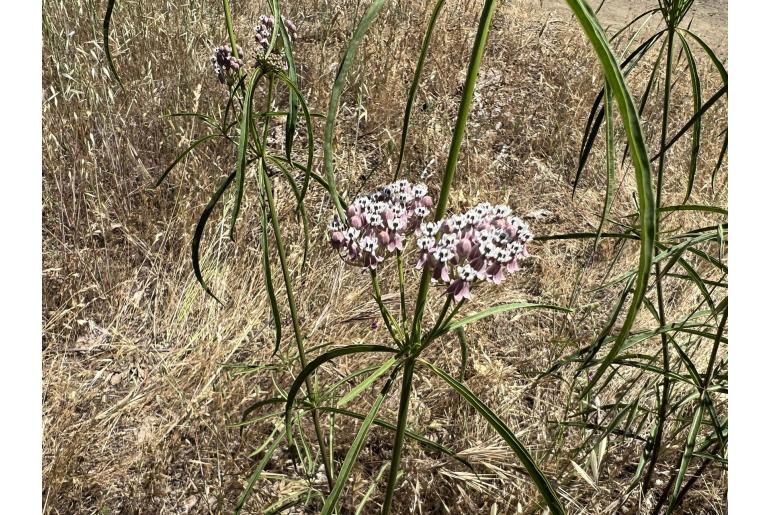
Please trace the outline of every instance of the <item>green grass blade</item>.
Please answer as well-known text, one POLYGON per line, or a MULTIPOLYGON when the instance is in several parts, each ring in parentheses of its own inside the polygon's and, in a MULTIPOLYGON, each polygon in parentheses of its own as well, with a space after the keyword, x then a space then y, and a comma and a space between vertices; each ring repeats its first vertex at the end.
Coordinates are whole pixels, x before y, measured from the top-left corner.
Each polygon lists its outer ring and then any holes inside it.
POLYGON ((398 179, 402 164, 405 150, 413 104, 419 85, 424 65, 427 55, 435 24, 445 3, 445 0, 438 0, 435 5, 426 31, 423 38, 420 55, 415 69, 406 104, 402 129, 399 156, 393 180, 398 179))
POLYGON ((479 414, 483 416, 505 441, 514 452, 522 463, 535 484, 553 515, 563 515, 565 511, 555 491, 532 457, 510 429, 490 408, 465 386, 451 377, 448 373, 426 361, 420 360, 420 363, 424 364, 443 380, 466 400, 479 414))
POLYGON ((205 292, 215 299, 219 304, 224 305, 211 290, 203 278, 200 263, 200 244, 206 224, 212 212, 226 190, 235 177, 237 172, 232 172, 214 193, 207 204, 202 213, 194 232, 192 243, 192 262, 194 273, 200 285, 204 288, 205 292))
POLYGON ((103 47, 105 54, 108 68, 121 88, 123 88, 123 84, 119 77, 114 64, 111 51, 109 39, 111 19, 116 0, 107 0, 106 12, 104 17, 102 30, 103 42, 103 47))
POLYGON ((363 421, 346 455, 333 488, 322 507, 321 514, 326 515, 333 513, 343 489, 347 486, 349 476, 372 426, 375 418, 388 394, 395 378, 395 370, 374 401, 366 417, 363 421))
POLYGON ((623 74, 611 50, 605 34, 592 12, 584 0, 567 0, 599 58, 607 81, 611 86, 627 135, 635 170, 639 210, 641 245, 637 278, 631 303, 617 340, 605 360, 596 371, 582 397, 597 383, 630 333, 642 302, 650 275, 654 246, 656 239, 656 215, 655 200, 652 188, 649 156, 637 112, 630 94, 625 83, 623 74))
POLYGON ((356 52, 371 24, 383 6, 385 0, 373 0, 353 33, 344 56, 338 68, 335 80, 332 88, 324 133, 323 147, 324 159, 324 166, 330 195, 341 218, 346 218, 337 190, 334 172, 332 143, 335 125, 343 88, 347 74, 354 60, 356 52))

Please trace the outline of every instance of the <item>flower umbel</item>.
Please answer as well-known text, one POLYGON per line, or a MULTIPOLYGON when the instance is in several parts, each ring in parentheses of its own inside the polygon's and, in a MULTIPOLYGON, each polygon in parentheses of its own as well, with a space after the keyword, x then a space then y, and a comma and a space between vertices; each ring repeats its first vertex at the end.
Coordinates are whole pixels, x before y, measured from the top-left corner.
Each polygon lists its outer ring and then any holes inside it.
POLYGON ((237 49, 238 58, 236 57, 230 45, 226 44, 216 48, 211 58, 211 62, 215 73, 219 81, 223 84, 232 84, 239 69, 244 66, 243 54, 243 50, 238 44, 237 49))
POLYGON ((356 198, 347 210, 347 224, 334 217, 329 226, 331 244, 345 259, 354 264, 374 269, 382 262, 387 254, 404 250, 406 236, 414 231, 422 217, 426 215, 432 205, 432 200, 425 185, 419 184, 414 186, 404 179, 384 186, 374 193, 356 198))
POLYGON ((448 284, 447 292, 457 302, 463 299, 469 299, 471 286, 476 282, 485 281, 500 284, 507 274, 511 274, 519 270, 519 260, 528 256, 526 244, 534 238, 526 223, 513 215, 510 207, 502 204, 493 206, 488 203, 481 203, 461 215, 454 215, 439 221, 421 226, 421 232, 427 237, 432 237, 434 243, 431 248, 431 241, 423 241, 419 248, 431 249, 427 255, 421 256, 417 266, 422 266, 427 262, 433 269, 433 279, 448 284))

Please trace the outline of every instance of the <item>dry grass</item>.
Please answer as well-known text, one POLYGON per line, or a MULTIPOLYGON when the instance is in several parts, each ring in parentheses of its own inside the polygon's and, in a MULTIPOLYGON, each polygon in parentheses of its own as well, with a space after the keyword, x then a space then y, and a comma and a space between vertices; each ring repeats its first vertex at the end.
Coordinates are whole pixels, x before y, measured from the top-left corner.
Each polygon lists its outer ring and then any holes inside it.
MULTIPOLYGON (((249 456, 272 429, 268 421, 241 434, 230 426, 247 405, 271 392, 271 375, 285 386, 291 377, 282 370, 242 373, 224 364, 268 365, 272 346, 267 298, 263 291, 256 215, 247 197, 236 244, 223 238, 225 216, 218 210, 206 238, 205 270, 215 291, 226 293, 227 309, 205 298, 191 272, 189 248, 193 227, 209 193, 234 160, 221 144, 210 144, 187 159, 161 188, 151 190, 152 181, 201 128, 189 121, 161 119, 171 111, 217 110, 224 95, 207 67, 210 48, 224 39, 219 2, 120 2, 114 17, 115 59, 127 89, 121 91, 108 76, 99 46, 101 6, 69 0, 44 3, 44 226, 44 399, 44 511, 50 513, 215 513, 231 511, 254 459, 249 456)), ((530 221, 537 235, 597 228, 604 186, 600 159, 592 163, 573 200, 571 186, 583 124, 601 77, 591 52, 568 15, 539 10, 536 2, 507 2, 495 18, 451 205, 457 210, 481 199, 511 202, 519 213, 545 213, 530 221)), ((569 321, 546 313, 496 319, 472 329, 468 386, 494 405, 537 456, 554 445, 555 421, 561 419, 568 385, 552 378, 534 384, 533 378, 564 353, 588 342, 612 305, 612 291, 599 296, 582 293, 578 305, 596 302, 596 307, 569 321)), ((421 378, 416 384, 410 427, 455 449, 480 466, 480 477, 410 444, 402 461, 408 477, 397 492, 397 512, 448 513, 516 513, 529 507, 535 493, 495 434, 443 385, 421 378)), ((431 2, 390 2, 366 40, 351 75, 340 114, 336 155, 340 190, 351 195, 387 180, 393 171, 406 92, 431 2)), ((446 157, 478 5, 451 1, 439 23, 413 120, 405 170, 410 177, 424 176, 434 188, 446 157)), ((330 202, 317 187, 307 201, 313 227, 309 271, 296 288, 309 346, 386 338, 383 329, 371 329, 378 310, 368 298, 365 279, 333 259, 323 240, 330 202)), ((337 3, 303 0, 284 7, 301 32, 296 54, 311 110, 324 111, 339 53, 363 8, 351 0, 337 3)), ((600 282, 613 248, 606 241, 591 266, 586 267, 590 243, 551 242, 533 246, 530 264, 506 289, 478 295, 489 300, 530 299, 566 305, 582 268, 584 292, 600 282)), ((562 457, 552 456, 542 465, 559 483, 571 513, 606 513, 632 473, 639 445, 613 438, 597 489, 582 480, 562 457)), ((286 452, 273 459, 249 506, 254 514, 301 486, 286 452)), ((347 495, 349 507, 362 496, 390 454, 388 434, 376 429, 362 454, 362 464, 347 495)), ((704 477, 687 499, 688 513, 725 512, 726 477, 716 473, 704 477)), ((718 126, 726 119, 726 107, 718 107, 705 124, 703 163, 713 162, 719 150, 718 126)), ((625 169, 613 213, 618 217, 633 213, 633 176, 625 169)), ((261 6, 236 3, 236 26, 244 39, 261 6)), ((449 368, 458 364, 455 342, 449 339, 431 352, 449 368)), ((688 149, 677 144, 669 172, 684 181, 688 149)), ((335 434, 340 461, 352 434, 350 421, 339 420, 335 434)), ((299 267, 299 233, 286 206, 291 259, 299 267)), ((695 200, 726 199, 726 190, 712 193, 706 180, 696 185, 695 200)), ((695 292, 683 289, 670 312, 686 311, 695 292)), ((624 510, 644 512, 651 499, 632 499, 624 510)), ((337 363, 336 374, 362 365, 358 358, 337 363)), ((682 123, 690 107, 681 101, 673 124, 682 123)), ((582 440, 577 431, 565 433, 565 449, 582 440)), ((395 399, 389 400, 382 418, 395 419, 395 399)), ((697 215, 680 216, 676 223, 698 225, 697 215)), ((289 190, 279 184, 276 196, 289 200, 289 190)), ((706 92, 715 90, 716 76, 704 83, 706 92)), ((629 267, 633 261, 632 248, 624 259, 629 267)), ((688 88, 683 74, 676 88, 688 88)), ((672 180, 671 195, 682 189, 672 180)), ((333 380, 334 369, 321 376, 333 380)))

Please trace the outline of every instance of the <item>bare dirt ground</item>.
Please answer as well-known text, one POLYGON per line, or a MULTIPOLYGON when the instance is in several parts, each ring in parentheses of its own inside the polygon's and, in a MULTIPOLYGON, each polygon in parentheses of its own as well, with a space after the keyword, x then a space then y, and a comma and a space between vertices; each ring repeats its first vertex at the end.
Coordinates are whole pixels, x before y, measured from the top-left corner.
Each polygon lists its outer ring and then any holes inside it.
MULTIPOLYGON (((163 2, 119 1, 113 20, 114 56, 126 88, 121 90, 107 72, 100 48, 102 2, 65 1, 44 3, 43 120, 43 427, 44 513, 230 513, 259 455, 253 455, 276 425, 268 419, 242 433, 234 426, 247 406, 291 382, 291 372, 259 368, 274 362, 268 303, 262 280, 256 200, 246 195, 238 240, 225 239, 229 211, 217 209, 205 237, 204 271, 213 289, 227 298, 224 310, 203 294, 191 271, 189 241, 213 188, 232 167, 232 148, 221 142, 199 147, 156 189, 151 184, 182 149, 203 132, 198 123, 163 116, 178 111, 215 112, 227 99, 210 70, 210 49, 224 41, 221 1, 163 2), (233 366, 254 365, 248 374, 233 366)), ((602 78, 592 52, 567 11, 556 0, 500 2, 480 77, 452 200, 452 210, 484 200, 512 203, 519 214, 546 213, 531 218, 535 234, 596 230, 605 187, 601 158, 592 159, 574 198, 572 188, 583 125, 602 78)), ((570 513, 608 514, 630 478, 641 446, 634 440, 611 438, 598 483, 592 486, 576 474, 569 460, 546 453, 575 445, 584 438, 580 431, 567 431, 556 441, 568 386, 557 378, 536 382, 535 377, 568 351, 589 343, 611 308, 614 292, 581 295, 578 302, 598 307, 579 322, 544 313, 501 317, 473 327, 467 385, 494 406, 557 481, 570 513)), ((530 513, 538 496, 496 434, 446 387, 427 376, 417 380, 410 428, 453 447, 480 468, 479 477, 415 445, 408 445, 403 463, 407 479, 397 492, 397 513, 530 513)), ((407 89, 432 1, 388 2, 361 49, 344 94, 335 150, 341 192, 350 196, 388 181, 393 171, 407 89)), ((325 230, 332 209, 322 188, 312 188, 306 201, 312 224, 308 274, 296 286, 309 347, 384 339, 365 278, 343 266, 326 247, 325 230)), ((412 179, 422 176, 433 190, 446 156, 480 3, 450 1, 437 27, 414 114, 405 172, 412 179)), ((362 8, 358 0, 283 2, 300 31, 295 54, 311 111, 324 112, 340 53, 362 8)), ((533 244, 528 267, 504 288, 479 292, 477 303, 523 300, 568 304, 578 274, 584 269, 585 292, 602 281, 614 249, 605 241, 591 267, 586 266, 590 246, 570 240, 533 244)), ((245 511, 256 514, 306 486, 293 470, 290 448, 279 449, 245 511)), ((376 430, 368 442, 348 492, 347 511, 361 499, 390 455, 390 434, 376 430)), ((726 513, 726 474, 715 469, 696 484, 682 510, 686 513, 726 513)), ((695 1, 696 23, 718 49, 726 39, 726 1, 695 1)), ((298 270, 302 252, 289 187, 275 187, 288 233, 290 260, 298 270)), ((720 102, 704 125, 703 160, 715 162, 727 107, 720 102)), ((633 171, 621 169, 613 215, 621 220, 635 211, 633 171)), ((235 27, 246 41, 263 4, 235 1, 235 27)), ((599 17, 619 24, 641 9, 639 2, 608 0, 599 17)), ((687 172, 688 148, 675 146, 669 165, 674 181, 666 198, 676 195, 687 172)), ((724 171, 714 193, 704 180, 696 183, 692 203, 724 201, 724 171)), ((459 367, 458 351, 449 339, 431 352, 448 367, 459 367)), ((341 462, 356 425, 339 419, 336 459, 341 462)), ((322 372, 322 382, 366 364, 349 358, 322 372)), ((654 493, 633 498, 621 513, 649 513, 654 493)), ((692 106, 679 98, 671 124, 684 124, 692 106)), ((704 72, 704 96, 718 88, 717 76, 704 72)), ((633 267, 635 252, 627 252, 616 266, 633 267)), ((382 417, 395 419, 395 399, 389 399, 382 417)), ((380 487, 369 506, 373 509, 383 493, 380 487)), ((672 452, 663 467, 677 466, 672 452)), ((684 291, 683 307, 694 294, 684 291)))
MULTIPOLYGON (((713 48, 723 50, 726 56, 727 43, 728 5, 727 0, 700 0, 693 3, 690 14, 693 20, 691 28, 699 34, 713 48)), ((602 2, 598 0, 594 0, 588 3, 595 9, 601 4, 601 8, 597 15, 605 28, 611 33, 624 25, 640 14, 659 5, 656 0, 606 0, 602 2)), ((542 7, 560 16, 571 15, 569 8, 563 0, 539 0, 542 7)))

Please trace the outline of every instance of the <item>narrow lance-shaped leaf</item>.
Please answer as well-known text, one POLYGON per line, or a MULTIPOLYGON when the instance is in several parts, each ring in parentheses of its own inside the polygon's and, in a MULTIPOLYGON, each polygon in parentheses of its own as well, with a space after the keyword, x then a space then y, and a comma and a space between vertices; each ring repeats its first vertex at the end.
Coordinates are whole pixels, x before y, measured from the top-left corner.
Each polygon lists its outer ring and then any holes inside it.
POLYGON ((300 373, 294 381, 290 390, 287 396, 285 415, 286 423, 290 433, 290 423, 291 413, 296 397, 300 390, 304 381, 320 366, 336 358, 350 354, 372 352, 394 353, 398 350, 382 345, 368 345, 360 344, 342 347, 329 351, 311 361, 300 373))
POLYGON ((334 173, 332 143, 337 114, 346 77, 355 57, 358 48, 370 26, 384 4, 384 0, 373 0, 353 33, 344 56, 339 66, 335 80, 332 88, 324 133, 323 149, 324 153, 324 165, 330 194, 340 217, 345 220, 345 213, 338 194, 334 173))
POLYGON ((212 212, 227 188, 235 177, 236 172, 232 172, 214 193, 203 211, 195 230, 192 242, 192 264, 195 275, 198 281, 205 291, 209 295, 222 305, 223 304, 210 289, 203 278, 201 270, 199 254, 201 239, 207 222, 212 212))
POLYGON ((478 413, 483 416, 505 441, 514 452, 522 463, 541 494, 546 504, 551 511, 553 515, 564 515, 565 511, 555 491, 528 451, 521 443, 510 428, 480 399, 464 385, 453 378, 442 369, 426 361, 421 360, 418 362, 427 366, 465 399, 478 413))
POLYGON ((643 299, 650 274, 654 245, 656 238, 656 215, 655 200, 652 189, 649 158, 641 126, 636 109, 619 66, 610 48, 605 34, 588 5, 582 0, 567 0, 598 56, 605 74, 606 79, 613 91, 626 132, 634 165, 639 203, 639 210, 641 245, 637 278, 633 296, 626 317, 615 344, 608 354, 607 358, 597 370, 583 394, 584 395, 597 383, 630 333, 643 299))
POLYGON ((440 13, 445 3, 445 0, 438 0, 435 5, 426 31, 423 38, 421 50, 410 88, 405 109, 404 118, 402 129, 399 155, 395 173, 393 179, 398 179, 401 168, 406 145, 413 104, 416 95, 433 32, 434 27, 440 13))
MULTIPOLYGON (((702 103, 700 78, 698 74, 697 65, 687 41, 680 33, 678 33, 682 46, 686 56, 688 69, 690 74, 694 115, 699 111, 702 103)), ((690 197, 692 191, 697 170, 697 163, 700 150, 700 139, 702 124, 700 116, 694 123, 692 137, 688 179, 685 197, 682 203, 686 204, 690 197)))
MULTIPOLYGON (((295 86, 298 82, 298 79, 293 54, 293 44, 284 23, 281 15, 280 4, 279 0, 271 0, 271 6, 273 11, 275 22, 275 26, 278 27, 280 36, 282 41, 287 63, 288 78, 295 86)), ((291 155, 297 124, 297 93, 292 89, 290 89, 289 96, 289 109, 286 121, 285 132, 285 151, 287 159, 291 162, 291 155)))
POLYGON ((230 238, 235 240, 235 228, 237 221, 244 192, 249 134, 252 122, 252 104, 253 94, 260 79, 264 74, 261 70, 253 76, 247 90, 241 119, 236 172, 236 188, 234 204, 231 219, 230 238))
MULTIPOLYGON (((446 455, 462 464, 471 471, 475 472, 474 468, 471 463, 450 449, 436 442, 407 429, 405 432, 405 436, 430 450, 446 455)), ((351 417, 360 420, 364 420, 365 416, 361 414, 347 409, 328 406, 322 406, 318 409, 323 412, 331 412, 351 417)), ((381 419, 375 418, 373 424, 393 432, 396 430, 396 425, 381 419)))
POLYGON ((516 302, 491 307, 478 312, 461 319, 450 322, 442 331, 441 334, 451 331, 459 329, 469 324, 490 316, 513 310, 524 309, 533 309, 538 308, 547 309, 564 312, 571 312, 571 309, 553 305, 534 303, 516 302))
POLYGON ((348 482, 347 480, 355 463, 377 415, 392 386, 397 370, 392 373, 392 374, 382 389, 380 393, 375 399, 366 417, 363 421, 346 455, 333 488, 322 507, 321 514, 326 515, 333 513, 335 509, 340 496, 348 482))
POLYGON ((606 179, 607 183, 602 214, 597 232, 597 236, 594 241, 593 254, 597 250, 603 229, 609 216, 614 196, 616 160, 614 138, 614 125, 612 103, 612 94, 608 84, 605 81, 605 106, 606 120, 605 124, 606 144, 606 179))
POLYGON ((277 353, 280 347, 282 331, 281 315, 274 287, 273 280, 272 270, 270 261, 268 233, 269 227, 267 209, 263 200, 261 223, 261 238, 262 250, 263 272, 264 279, 272 316, 275 327, 275 341, 273 355, 277 353))
POLYGON ((221 134, 210 134, 193 141, 185 150, 181 152, 159 177, 154 183, 154 187, 159 186, 182 159, 189 153, 201 144, 212 139, 222 137, 221 134))
POLYGON ((272 458, 276 450, 282 441, 285 433, 285 428, 280 434, 276 436, 270 445, 265 451, 264 455, 257 465, 249 478, 248 482, 236 504, 235 513, 236 515, 240 514, 246 502, 252 493, 254 486, 264 470, 265 467, 272 458))

